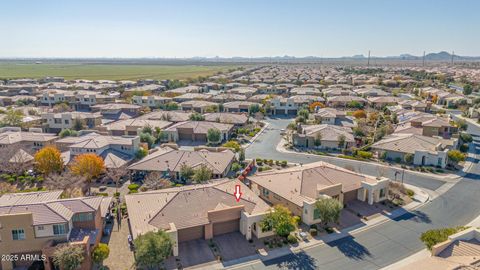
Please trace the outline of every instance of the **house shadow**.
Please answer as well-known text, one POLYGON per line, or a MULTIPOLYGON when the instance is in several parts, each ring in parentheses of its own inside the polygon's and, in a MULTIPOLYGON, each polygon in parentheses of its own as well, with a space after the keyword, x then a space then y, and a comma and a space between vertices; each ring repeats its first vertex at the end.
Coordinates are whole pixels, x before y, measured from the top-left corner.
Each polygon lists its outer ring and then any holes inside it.
POLYGON ((404 214, 394 218, 392 218, 393 221, 397 221, 410 220, 419 223, 424 223, 429 224, 432 222, 430 218, 425 212, 419 210, 415 210, 413 211, 409 211, 404 214))
POLYGON ((367 248, 356 241, 352 234, 342 238, 325 244, 333 248, 337 248, 342 254, 348 258, 355 260, 364 260, 365 258, 372 257, 371 253, 367 248))
POLYGON ((303 251, 297 253, 292 253, 278 258, 263 262, 265 266, 271 266, 275 265, 278 269, 284 269, 309 270, 318 269, 315 259, 303 251))

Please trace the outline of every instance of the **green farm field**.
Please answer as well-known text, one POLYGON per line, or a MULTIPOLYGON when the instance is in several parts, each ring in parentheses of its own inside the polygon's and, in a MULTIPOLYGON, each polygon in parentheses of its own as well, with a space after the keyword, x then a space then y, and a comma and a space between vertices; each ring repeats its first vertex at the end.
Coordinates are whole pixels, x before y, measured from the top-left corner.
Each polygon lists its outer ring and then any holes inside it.
POLYGON ((220 71, 226 72, 230 69, 238 67, 234 65, 186 65, 144 64, 96 64, 82 63, 78 64, 62 63, 43 63, 39 64, 29 63, 0 62, 0 79, 31 78, 42 78, 48 76, 56 76, 63 77, 67 80, 78 79, 98 80, 102 79, 109 80, 127 80, 150 79, 156 79, 160 80, 167 79, 184 79, 195 78, 201 76, 210 76, 215 74, 220 71))

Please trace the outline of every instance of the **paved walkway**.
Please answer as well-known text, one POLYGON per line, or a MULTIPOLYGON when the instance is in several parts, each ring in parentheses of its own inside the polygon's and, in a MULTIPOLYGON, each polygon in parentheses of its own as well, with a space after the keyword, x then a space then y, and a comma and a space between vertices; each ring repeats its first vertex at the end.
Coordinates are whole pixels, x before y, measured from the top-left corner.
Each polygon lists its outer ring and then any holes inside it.
POLYGON ((127 241, 127 237, 129 234, 128 219, 123 219, 122 224, 119 231, 117 228, 117 224, 115 222, 113 230, 109 238, 105 236, 102 242, 109 244, 110 252, 109 257, 104 261, 104 265, 108 267, 108 269, 113 270, 135 269, 134 264, 134 258, 133 253, 130 249, 127 241))

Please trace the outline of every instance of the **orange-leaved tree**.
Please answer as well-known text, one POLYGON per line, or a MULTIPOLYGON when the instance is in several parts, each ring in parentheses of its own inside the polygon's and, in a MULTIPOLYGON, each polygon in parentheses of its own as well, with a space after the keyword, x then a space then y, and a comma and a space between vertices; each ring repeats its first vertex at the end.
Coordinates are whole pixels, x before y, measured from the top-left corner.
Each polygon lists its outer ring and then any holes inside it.
POLYGON ((356 110, 356 111, 352 113, 352 117, 353 116, 358 119, 362 118, 366 118, 367 116, 366 112, 363 110, 356 110))
POLYGON ((62 157, 60 151, 56 147, 52 146, 48 146, 41 149, 35 154, 34 158, 35 164, 35 168, 40 172, 45 175, 52 173, 60 173, 63 169, 64 165, 62 157))
POLYGON ((73 174, 83 176, 89 181, 101 175, 105 170, 105 163, 101 157, 93 153, 87 153, 76 156, 70 168, 73 174))
POLYGON ((316 107, 325 108, 325 105, 321 102, 317 101, 312 103, 309 105, 310 112, 314 112, 316 109, 316 107))

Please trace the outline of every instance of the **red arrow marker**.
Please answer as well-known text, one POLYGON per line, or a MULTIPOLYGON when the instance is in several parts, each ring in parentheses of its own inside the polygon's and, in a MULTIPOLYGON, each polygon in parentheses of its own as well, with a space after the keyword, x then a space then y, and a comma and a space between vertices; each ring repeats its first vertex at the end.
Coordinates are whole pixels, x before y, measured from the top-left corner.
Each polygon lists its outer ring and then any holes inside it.
POLYGON ((236 185, 235 188, 234 196, 235 196, 237 202, 239 202, 242 194, 241 191, 241 187, 240 185, 236 185))

